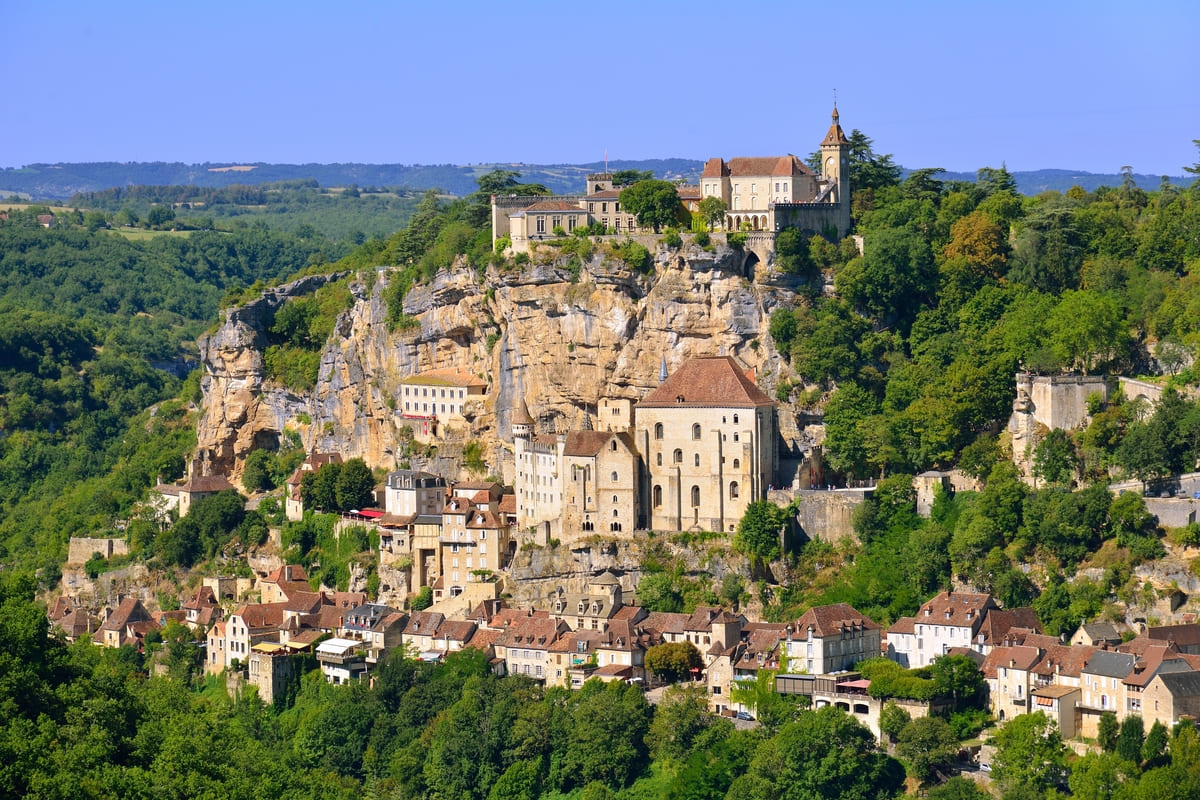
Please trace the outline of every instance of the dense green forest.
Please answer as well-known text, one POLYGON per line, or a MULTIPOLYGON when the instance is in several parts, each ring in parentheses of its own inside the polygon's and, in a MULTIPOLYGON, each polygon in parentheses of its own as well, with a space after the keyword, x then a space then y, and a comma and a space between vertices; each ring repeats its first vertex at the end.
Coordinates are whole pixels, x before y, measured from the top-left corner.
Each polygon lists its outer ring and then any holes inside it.
POLYGON ((195 366, 194 338, 213 321, 223 296, 236 288, 280 279, 321 262, 330 243, 317 236, 303 238, 254 226, 227 232, 198 232, 186 237, 162 235, 138 242, 67 216, 49 230, 36 223, 37 208, 11 212, 0 228, 0 310, 6 323, 0 331, 0 562, 40 566, 50 587, 55 583, 68 536, 100 532, 127 517, 158 476, 168 481, 182 475, 185 454, 194 444, 194 403, 199 400, 198 370, 185 380, 178 377, 195 366))
MULTIPOLYGON (((88 221, 96 220, 95 212, 108 212, 116 225, 136 225, 145 223, 156 228, 227 229, 246 224, 260 224, 310 239, 319 234, 330 240, 356 245, 368 239, 389 236, 406 224, 417 202, 415 194, 402 188, 390 189, 352 185, 336 190, 324 190, 312 179, 249 185, 235 184, 216 187, 184 186, 128 186, 76 194, 67 201, 68 207, 88 209, 93 212, 88 221)), ((348 248, 342 244, 338 251, 326 253, 332 261, 348 248)))

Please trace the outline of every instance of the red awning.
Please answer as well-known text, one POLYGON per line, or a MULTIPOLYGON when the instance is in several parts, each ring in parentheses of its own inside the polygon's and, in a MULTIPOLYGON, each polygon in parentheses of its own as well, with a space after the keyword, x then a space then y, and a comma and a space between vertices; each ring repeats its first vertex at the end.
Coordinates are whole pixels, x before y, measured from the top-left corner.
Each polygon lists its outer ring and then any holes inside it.
POLYGON ((384 515, 383 511, 371 509, 364 509, 356 512, 357 515, 368 519, 378 519, 384 515))
POLYGON ((843 687, 859 689, 868 689, 870 685, 870 681, 865 679, 860 679, 856 680, 853 680, 836 683, 839 688, 843 687))

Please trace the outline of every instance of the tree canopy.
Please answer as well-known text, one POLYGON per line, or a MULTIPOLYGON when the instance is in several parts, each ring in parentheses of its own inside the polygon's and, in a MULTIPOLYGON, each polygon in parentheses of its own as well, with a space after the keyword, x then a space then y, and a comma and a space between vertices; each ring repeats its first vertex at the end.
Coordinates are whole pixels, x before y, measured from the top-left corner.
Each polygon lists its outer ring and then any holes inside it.
POLYGON ((620 191, 620 202, 628 212, 634 214, 637 218, 639 225, 652 228, 657 233, 664 227, 679 223, 683 217, 683 207, 674 184, 663 180, 650 179, 640 181, 620 191))

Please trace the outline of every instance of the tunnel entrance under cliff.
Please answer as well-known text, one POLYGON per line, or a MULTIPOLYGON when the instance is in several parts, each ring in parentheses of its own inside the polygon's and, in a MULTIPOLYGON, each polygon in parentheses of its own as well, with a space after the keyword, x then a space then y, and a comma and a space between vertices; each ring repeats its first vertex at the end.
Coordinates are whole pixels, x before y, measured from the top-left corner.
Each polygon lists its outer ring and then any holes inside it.
POLYGON ((755 277, 755 271, 759 263, 759 258, 757 254, 752 251, 748 251, 746 255, 742 270, 743 277, 753 282, 755 277))

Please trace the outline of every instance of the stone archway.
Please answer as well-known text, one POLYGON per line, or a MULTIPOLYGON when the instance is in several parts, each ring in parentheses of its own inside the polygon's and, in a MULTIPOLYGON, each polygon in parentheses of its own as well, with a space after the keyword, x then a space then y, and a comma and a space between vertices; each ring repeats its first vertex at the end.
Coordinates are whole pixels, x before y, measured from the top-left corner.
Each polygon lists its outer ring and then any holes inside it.
POLYGON ((760 262, 759 256, 753 250, 747 249, 745 255, 742 267, 742 274, 749 281, 753 282, 755 278, 755 272, 757 267, 760 262))

